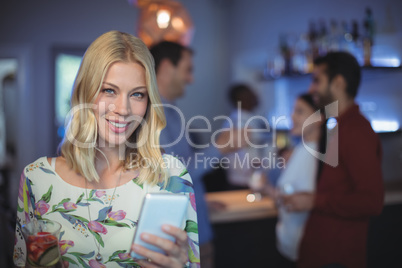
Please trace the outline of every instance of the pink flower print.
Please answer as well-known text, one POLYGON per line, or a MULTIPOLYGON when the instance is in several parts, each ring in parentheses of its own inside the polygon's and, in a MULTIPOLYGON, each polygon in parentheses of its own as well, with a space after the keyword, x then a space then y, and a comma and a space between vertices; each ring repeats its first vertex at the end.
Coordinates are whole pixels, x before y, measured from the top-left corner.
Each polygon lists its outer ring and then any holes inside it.
POLYGON ((59 242, 59 246, 61 255, 65 255, 63 254, 67 253, 68 249, 74 246, 74 242, 71 240, 62 240, 60 241, 59 242))
POLYGON ((88 228, 93 231, 98 233, 107 234, 107 229, 100 223, 96 221, 90 221, 88 224, 88 228))
POLYGON ((41 216, 45 214, 48 210, 50 206, 45 202, 45 201, 41 200, 35 204, 36 210, 37 213, 41 216))
POLYGON ((191 205, 195 211, 197 211, 196 208, 195 194, 193 193, 189 193, 190 201, 191 205))
POLYGON ((124 219, 126 215, 126 212, 122 211, 124 210, 119 210, 117 211, 112 211, 108 213, 108 217, 112 220, 117 221, 124 219))
POLYGON ((67 210, 72 210, 77 208, 77 205, 75 203, 71 202, 65 202, 64 204, 63 202, 63 207, 67 210))
POLYGON ((92 258, 89 262, 89 266, 92 268, 106 268, 106 266, 101 263, 100 263, 93 259, 92 258))
POLYGON ((97 191, 96 190, 95 195, 99 198, 105 195, 106 193, 106 191, 97 191))
POLYGON ((25 177, 22 173, 20 179, 20 185, 18 195, 19 200, 23 201, 24 185, 25 177))
POLYGON ((119 259, 124 260, 131 258, 129 253, 119 253, 118 255, 119 259))

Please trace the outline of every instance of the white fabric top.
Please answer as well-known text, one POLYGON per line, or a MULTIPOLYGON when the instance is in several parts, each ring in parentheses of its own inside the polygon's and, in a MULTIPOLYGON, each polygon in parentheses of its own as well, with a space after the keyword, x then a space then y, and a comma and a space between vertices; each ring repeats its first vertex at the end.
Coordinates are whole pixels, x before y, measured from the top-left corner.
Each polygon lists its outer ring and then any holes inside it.
MULTIPOLYGON (((301 141, 295 148, 286 166, 278 180, 278 189, 288 188, 292 188, 293 192, 315 192, 316 176, 318 160, 305 149, 304 145, 314 150, 318 149, 317 143, 313 142, 308 142, 304 144, 301 141)), ((298 257, 298 251, 302 236, 304 231, 304 227, 309 215, 309 212, 287 212, 283 206, 279 206, 279 216, 276 228, 277 240, 277 246, 282 255, 294 261, 296 261, 298 257)))
POLYGON ((129 256, 129 252, 144 196, 150 192, 156 192, 179 193, 188 195, 190 200, 185 218, 182 227, 186 229, 189 237, 189 262, 185 267, 198 267, 199 261, 197 218, 195 207, 195 200, 191 178, 183 164, 177 159, 166 153, 163 157, 168 171, 169 181, 165 189, 162 185, 137 184, 136 177, 124 184, 117 187, 112 201, 114 189, 86 189, 71 185, 62 179, 55 171, 53 158, 50 165, 46 157, 42 157, 26 167, 21 177, 18 201, 16 236, 16 242, 14 250, 14 263, 18 266, 25 266, 26 250, 25 242, 21 234, 21 226, 35 217, 39 219, 47 219, 59 222, 62 226, 59 237, 59 245, 63 261, 69 261, 69 267, 137 267, 136 262, 129 256), (103 264, 99 264, 95 260, 97 249, 96 243, 100 243, 100 252, 103 257, 103 264))

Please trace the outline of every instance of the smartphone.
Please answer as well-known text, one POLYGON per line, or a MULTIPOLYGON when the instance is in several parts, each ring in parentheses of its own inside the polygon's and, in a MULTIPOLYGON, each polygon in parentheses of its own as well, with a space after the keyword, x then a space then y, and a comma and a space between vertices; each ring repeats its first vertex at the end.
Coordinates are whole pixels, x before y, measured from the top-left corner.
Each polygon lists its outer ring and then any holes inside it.
MULTIPOLYGON (((174 237, 162 231, 162 225, 167 224, 180 228, 182 225, 187 208, 189 200, 187 196, 183 194, 153 193, 148 193, 145 197, 141 209, 136 231, 135 232, 133 240, 133 244, 137 244, 159 253, 166 254, 163 250, 153 245, 144 242, 140 237, 143 232, 149 233, 172 241, 176 241, 174 237)), ((144 259, 144 257, 132 251, 130 254, 133 258, 140 259, 144 259)))

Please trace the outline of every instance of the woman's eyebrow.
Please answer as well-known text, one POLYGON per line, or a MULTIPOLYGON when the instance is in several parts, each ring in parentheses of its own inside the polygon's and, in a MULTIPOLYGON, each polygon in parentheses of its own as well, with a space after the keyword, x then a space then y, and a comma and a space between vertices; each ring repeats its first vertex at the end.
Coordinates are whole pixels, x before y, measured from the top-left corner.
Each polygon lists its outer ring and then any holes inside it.
MULTIPOLYGON (((143 86, 138 86, 132 89, 133 90, 141 90, 139 89, 147 90, 147 86, 145 85, 143 86)), ((108 82, 104 82, 102 83, 107 85, 118 89, 119 88, 118 86, 113 84, 113 83, 108 82)))
POLYGON ((132 90, 138 90, 142 89, 143 90, 147 90, 147 86, 140 86, 136 87, 132 90))
POLYGON ((103 84, 106 84, 112 87, 117 88, 119 87, 113 84, 114 83, 107 82, 103 82, 103 84))

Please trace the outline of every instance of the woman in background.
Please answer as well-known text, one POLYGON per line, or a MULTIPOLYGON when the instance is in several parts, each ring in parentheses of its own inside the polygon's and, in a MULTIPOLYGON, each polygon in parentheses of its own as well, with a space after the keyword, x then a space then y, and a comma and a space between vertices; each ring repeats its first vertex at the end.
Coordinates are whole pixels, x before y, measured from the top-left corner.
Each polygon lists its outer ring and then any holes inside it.
POLYGON ((62 226, 59 239, 59 245, 64 267, 199 267, 197 219, 191 178, 180 161, 169 155, 162 155, 159 146, 159 133, 166 124, 157 89, 152 56, 143 42, 134 36, 116 31, 111 31, 100 36, 91 44, 85 54, 77 75, 72 96, 72 115, 61 148, 61 156, 54 158, 42 157, 26 167, 21 177, 18 201, 18 209, 14 261, 17 266, 24 266, 26 259, 25 241, 21 234, 21 226, 35 219, 47 219, 59 222, 62 226), (145 195, 151 192, 183 193, 189 196, 190 200, 185 220, 181 229, 165 224, 162 230, 175 238, 176 243, 150 234, 142 236, 141 239, 164 250, 167 254, 161 254, 131 243, 134 235, 142 202, 145 195), (133 260, 130 255, 131 250, 147 258, 144 260, 133 260))
POLYGON ((277 267, 296 267, 295 262, 298 257, 298 250, 302 235, 305 223, 308 217, 308 212, 299 213, 289 212, 287 208, 281 205, 280 199, 281 195, 290 194, 294 192, 313 192, 315 189, 315 184, 318 161, 308 150, 309 149, 316 151, 318 147, 318 142, 320 135, 320 122, 305 125, 306 120, 314 113, 319 110, 314 103, 311 95, 307 94, 303 94, 297 98, 292 116, 293 126, 291 130, 291 135, 302 138, 300 143, 295 146, 287 163, 278 180, 277 185, 276 197, 279 198, 279 206, 278 210, 279 214, 278 221, 276 228, 277 243, 277 247, 281 257, 280 263, 277 267))

